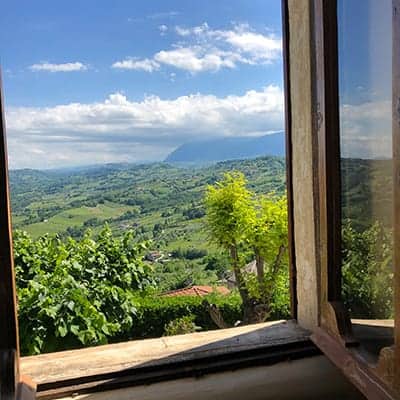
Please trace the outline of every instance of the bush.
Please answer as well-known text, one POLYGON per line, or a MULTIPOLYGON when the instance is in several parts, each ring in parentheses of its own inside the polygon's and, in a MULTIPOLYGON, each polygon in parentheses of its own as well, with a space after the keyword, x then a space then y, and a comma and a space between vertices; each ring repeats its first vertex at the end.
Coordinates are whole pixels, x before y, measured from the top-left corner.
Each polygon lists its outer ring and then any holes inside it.
POLYGON ((189 316, 194 315, 195 317, 193 322, 203 330, 207 330, 218 329, 212 320, 203 302, 205 298, 211 303, 216 304, 220 310, 225 320, 228 324, 233 326, 235 322, 241 319, 242 315, 242 307, 240 297, 235 293, 226 296, 216 295, 212 295, 204 297, 186 296, 173 297, 151 296, 140 297, 137 302, 137 309, 133 324, 132 339, 161 337, 165 331, 165 327, 172 321, 189 316))
POLYGON ((192 260, 200 258, 207 256, 208 252, 204 249, 189 248, 185 249, 179 248, 171 251, 171 256, 174 258, 183 258, 188 260, 192 260))
POLYGON ((167 323, 164 329, 164 335, 167 336, 179 335, 183 334, 192 333, 202 329, 200 327, 196 326, 195 321, 195 315, 186 315, 188 316, 181 317, 167 323))
POLYGON ((183 211, 182 214, 188 220, 198 219, 204 217, 205 215, 205 211, 203 208, 197 207, 199 208, 191 208, 183 211))
POLYGON ((115 238, 106 226, 94 241, 89 230, 80 241, 70 238, 64 242, 56 236, 44 236, 34 241, 24 232, 15 231, 14 252, 19 303, 19 322, 22 354, 32 354, 106 343, 112 337, 122 332, 130 332, 136 308, 135 291, 141 290, 152 285, 151 268, 142 261, 146 246, 144 242, 135 242, 132 232, 128 232, 121 238, 115 238))

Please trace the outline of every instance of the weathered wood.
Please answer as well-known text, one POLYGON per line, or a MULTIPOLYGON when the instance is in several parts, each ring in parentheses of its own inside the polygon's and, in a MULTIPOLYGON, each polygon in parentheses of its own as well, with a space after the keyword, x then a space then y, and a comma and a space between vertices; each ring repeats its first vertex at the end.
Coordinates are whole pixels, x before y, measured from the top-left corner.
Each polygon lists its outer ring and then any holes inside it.
POLYGON ((320 354, 318 349, 309 341, 307 332, 299 327, 294 321, 266 323, 231 329, 161 338, 110 345, 87 349, 44 355, 22 359, 22 371, 29 371, 38 383, 37 399, 49 399, 76 393, 88 393, 115 389, 195 376, 201 376, 224 371, 264 365, 271 365, 283 361, 300 359, 320 354), (28 365, 24 365, 26 360, 28 365))
POLYGON ((18 327, 16 305, 16 298, 15 281, 13 265, 12 240, 11 220, 10 201, 8 179, 8 168, 5 119, 1 79, 0 74, 0 110, 1 114, 0 121, 0 332, 0 351, 4 364, 1 365, 0 382, 1 387, 0 396, 2 400, 14 399, 16 384, 18 380, 18 360, 19 354, 18 327), (5 362, 6 358, 9 362, 5 362))
POLYGON ((293 172, 292 157, 293 151, 292 146, 291 99, 290 90, 291 92, 290 77, 290 56, 289 52, 290 46, 290 37, 288 8, 288 4, 287 0, 281 0, 283 43, 284 86, 285 96, 285 135, 286 157, 286 183, 287 193, 288 215, 288 237, 289 269, 290 293, 291 315, 293 319, 297 319, 297 285, 295 251, 294 224, 293 201, 293 183, 292 178, 293 172))
POLYGON ((394 392, 384 385, 378 376, 375 374, 373 369, 364 362, 360 362, 360 360, 356 353, 350 351, 345 347, 334 337, 322 329, 318 328, 311 336, 311 339, 322 351, 345 375, 368 399, 379 400, 394 400, 398 399, 394 392))
MULTIPOLYGON (((349 315, 341 299, 341 203, 340 176, 340 152, 338 86, 338 51, 337 4, 336 0, 313 0, 309 2, 289 2, 293 14, 300 11, 304 25, 308 24, 308 17, 312 20, 311 51, 308 42, 299 40, 300 50, 291 47, 290 51, 300 57, 304 54, 303 64, 296 63, 291 85, 304 88, 298 81, 299 77, 308 78, 308 63, 311 67, 312 105, 304 107, 302 100, 297 93, 289 93, 294 109, 301 109, 292 124, 297 124, 297 117, 307 121, 307 111, 312 117, 311 131, 313 154, 317 152, 318 164, 313 164, 314 158, 307 158, 306 162, 313 165, 314 172, 313 183, 316 193, 314 198, 305 198, 308 202, 302 206, 314 210, 315 235, 308 238, 309 242, 315 241, 317 250, 316 261, 318 293, 310 293, 310 303, 318 299, 319 324, 332 346, 325 346, 325 340, 316 340, 317 345, 341 366, 345 374, 351 376, 353 367, 356 370, 361 369, 367 380, 370 373, 371 385, 377 380, 379 387, 385 387, 373 368, 364 368, 368 364, 359 356, 355 356, 356 349, 345 346, 356 345, 352 332, 352 327, 349 315), (338 355, 331 351, 333 343, 345 357, 334 359, 338 355), (347 356, 352 359, 351 369, 342 364, 349 360, 347 356), (307 3, 312 5, 311 16, 307 16, 307 3)), ((291 15, 290 21, 293 29, 292 36, 307 37, 307 31, 299 23, 300 17, 291 15)), ((310 285, 302 275, 298 279, 299 290, 310 285)), ((302 236, 296 236, 296 243, 306 242, 304 231, 300 231, 302 236)), ((373 389, 371 398, 376 398, 373 389)), ((304 123, 304 130, 310 126, 304 123)), ((296 219, 295 224, 300 225, 296 219)))
POLYGON ((297 311, 297 321, 310 330, 318 325, 319 317, 318 291, 319 279, 317 265, 318 244, 315 238, 315 224, 317 209, 317 192, 314 180, 314 175, 317 170, 317 156, 314 145, 315 135, 312 124, 312 97, 311 84, 313 77, 311 65, 311 26, 310 9, 312 5, 312 1, 287 0, 288 11, 287 16, 290 38, 284 45, 284 49, 288 47, 290 69, 286 72, 291 76, 285 81, 290 83, 290 88, 285 97, 290 96, 290 106, 286 108, 290 113, 290 122, 289 126, 291 143, 290 170, 292 174, 293 214, 294 223, 291 230, 294 236, 296 271, 296 296, 298 304, 297 311))
POLYGON ((315 94, 314 111, 314 125, 317 133, 319 161, 318 169, 319 205, 319 216, 317 232, 320 245, 320 283, 321 325, 347 344, 353 344, 350 318, 341 300, 341 201, 340 178, 340 146, 339 123, 338 54, 337 0, 314 0, 314 49, 315 53, 314 90, 315 94))
POLYGON ((394 355, 394 384, 395 388, 400 394, 400 0, 393 0, 392 3, 392 96, 392 135, 393 157, 393 208, 394 224, 393 228, 394 272, 394 307, 395 325, 394 340, 395 344, 394 355))
POLYGON ((22 374, 30 376, 39 386, 46 383, 124 370, 146 366, 153 366, 181 361, 196 361, 203 357, 222 357, 236 351, 251 350, 308 340, 309 333, 291 321, 276 321, 227 329, 151 339, 100 346, 90 348, 25 357, 21 357, 20 366, 22 374))

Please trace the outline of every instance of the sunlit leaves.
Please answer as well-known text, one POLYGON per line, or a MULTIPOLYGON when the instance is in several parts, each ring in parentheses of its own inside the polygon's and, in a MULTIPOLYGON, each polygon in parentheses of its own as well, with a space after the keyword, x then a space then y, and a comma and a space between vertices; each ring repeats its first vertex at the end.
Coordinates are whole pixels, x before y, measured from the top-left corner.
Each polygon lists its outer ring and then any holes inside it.
POLYGON ((270 313, 274 313, 274 305, 276 301, 280 308, 289 302, 287 241, 288 243, 287 218, 287 203, 286 196, 277 196, 272 193, 265 195, 257 195, 248 189, 246 178, 242 173, 234 171, 225 174, 222 180, 213 185, 208 186, 205 198, 206 218, 206 229, 211 240, 232 254, 237 254, 236 259, 232 259, 232 264, 236 277, 242 276, 240 286, 243 302, 260 302, 267 303, 270 313), (244 268, 247 262, 255 259, 258 263, 257 274, 247 272, 244 268))
POLYGON ((132 327, 133 317, 136 311, 134 292, 153 285, 152 272, 149 266, 143 262, 143 252, 147 247, 145 242, 136 242, 132 232, 128 232, 121 238, 115 238, 107 225, 97 237, 93 238, 89 230, 80 241, 70 238, 63 242, 56 236, 45 236, 33 241, 25 232, 15 231, 14 247, 19 306, 19 319, 22 354, 31 354, 87 345, 107 343, 108 338, 118 333, 129 331, 132 327))

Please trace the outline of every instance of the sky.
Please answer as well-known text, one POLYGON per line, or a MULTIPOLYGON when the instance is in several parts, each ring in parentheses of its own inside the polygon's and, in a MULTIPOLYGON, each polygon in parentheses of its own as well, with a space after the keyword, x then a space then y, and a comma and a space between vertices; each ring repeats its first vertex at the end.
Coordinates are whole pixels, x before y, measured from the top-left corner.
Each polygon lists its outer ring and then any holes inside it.
POLYGON ((343 157, 366 158, 392 158, 392 89, 392 0, 363 0, 361 8, 359 0, 338 0, 339 55, 339 93, 341 140, 341 152, 343 157))
POLYGON ((138 162, 162 160, 173 150, 183 143, 210 138, 233 136, 256 136, 283 130, 283 80, 280 0, 220 0, 216 1, 158 0, 137 1, 127 0, 57 0, 14 0, 3 4, 0 19, 0 60, 5 101, 10 168, 49 168, 113 162, 138 162))

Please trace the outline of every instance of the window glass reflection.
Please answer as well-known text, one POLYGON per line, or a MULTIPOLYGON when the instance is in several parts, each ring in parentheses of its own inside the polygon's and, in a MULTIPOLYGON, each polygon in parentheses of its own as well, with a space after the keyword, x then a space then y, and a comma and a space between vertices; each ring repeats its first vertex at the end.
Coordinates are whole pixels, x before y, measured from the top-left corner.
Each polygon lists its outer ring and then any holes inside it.
MULTIPOLYGON (((392 325, 393 311, 392 209, 392 131, 391 126, 392 90, 391 47, 392 49, 391 0, 374 1, 340 0, 338 4, 340 134, 341 156, 342 202, 342 257, 343 297, 353 319, 386 320, 383 325, 392 325)), ((385 344, 391 341, 391 329, 384 340, 385 344)), ((360 332, 354 324, 356 335, 360 332)))

